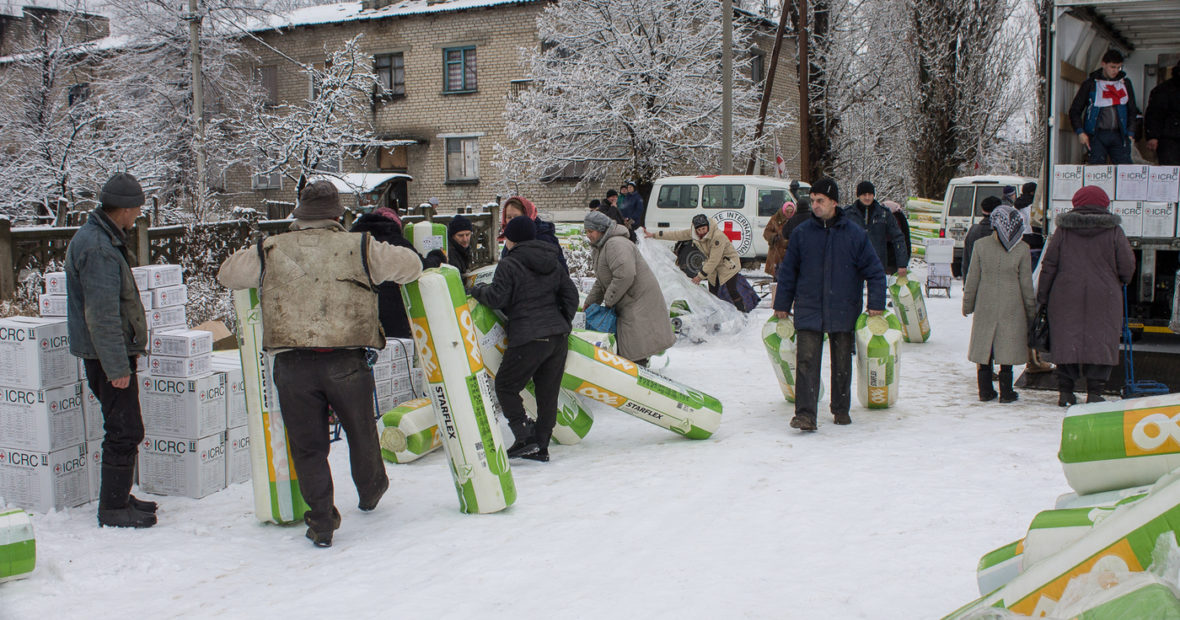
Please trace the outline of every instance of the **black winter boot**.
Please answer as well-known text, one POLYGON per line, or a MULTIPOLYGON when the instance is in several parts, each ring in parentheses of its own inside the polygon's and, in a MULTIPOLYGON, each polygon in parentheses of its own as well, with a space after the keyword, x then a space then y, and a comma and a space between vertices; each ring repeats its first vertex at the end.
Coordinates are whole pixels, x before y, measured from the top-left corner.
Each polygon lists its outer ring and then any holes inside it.
POLYGON ((1087 379, 1087 403, 1095 403, 1106 402, 1106 400, 1101 394, 1104 383, 1097 380, 1087 379))
POLYGON ((998 395, 992 385, 993 371, 991 364, 986 365, 978 364, 977 378, 979 397, 980 402, 987 402, 995 399, 998 395))
POLYGON ((102 468, 99 504, 97 518, 100 526, 117 527, 148 528, 156 524, 157 520, 155 513, 140 511, 129 503, 129 493, 132 483, 133 467, 108 465, 103 464, 102 468))
POLYGON ((514 436, 514 443, 507 449, 507 455, 511 458, 520 457, 523 453, 538 450, 538 445, 534 435, 534 425, 531 421, 527 421, 520 423, 510 422, 509 426, 514 436))
POLYGON ((158 504, 152 501, 144 500, 137 498, 133 495, 128 495, 128 504, 132 507, 142 512, 151 513, 153 514, 157 512, 158 508, 158 504))
POLYGON ((1011 366, 1002 365, 998 374, 999 384, 999 402, 1004 403, 1008 403, 1015 402, 1019 397, 1018 393, 1013 390, 1013 372, 1011 366))
POLYGON ((1062 407, 1067 407, 1077 403, 1076 398, 1073 392, 1074 386, 1074 380, 1066 377, 1059 376, 1058 380, 1059 386, 1059 398, 1058 405, 1062 407))

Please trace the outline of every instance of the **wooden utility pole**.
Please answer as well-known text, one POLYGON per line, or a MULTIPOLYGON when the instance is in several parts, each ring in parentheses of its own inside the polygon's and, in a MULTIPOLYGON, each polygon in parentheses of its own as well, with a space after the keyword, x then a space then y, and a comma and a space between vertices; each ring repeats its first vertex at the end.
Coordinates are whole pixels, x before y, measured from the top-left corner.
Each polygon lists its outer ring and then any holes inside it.
POLYGON ((199 12, 199 0, 188 0, 189 13, 184 18, 189 21, 190 37, 190 48, 192 72, 193 111, 195 128, 195 157, 197 181, 197 193, 194 204, 194 215, 203 216, 206 195, 205 124, 203 98, 203 83, 202 60, 200 45, 201 18, 199 12))
POLYGON ((800 180, 809 182, 813 180, 811 176, 810 139, 809 89, 810 69, 808 32, 808 0, 799 0, 798 20, 796 24, 797 42, 797 57, 799 93, 800 157, 800 180))
POLYGON ((732 174, 733 170, 732 161, 732 84, 733 80, 732 35, 732 27, 733 15, 732 0, 722 0, 722 133, 721 156, 721 174, 732 174))
MULTIPOLYGON (((780 17, 776 32, 770 63, 764 82, 758 122, 756 126, 754 137, 755 144, 761 138, 768 109, 769 99, 773 85, 788 13, 787 6, 788 0, 784 0, 781 9, 780 17)), ((753 175, 755 170, 757 155, 756 149, 751 155, 746 171, 746 175, 753 175)))

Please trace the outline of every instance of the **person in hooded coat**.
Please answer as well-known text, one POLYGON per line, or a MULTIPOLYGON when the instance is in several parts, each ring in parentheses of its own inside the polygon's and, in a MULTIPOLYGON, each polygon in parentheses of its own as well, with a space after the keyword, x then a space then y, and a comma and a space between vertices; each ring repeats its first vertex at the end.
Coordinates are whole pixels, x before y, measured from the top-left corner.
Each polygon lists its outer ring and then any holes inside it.
POLYGON ((591 264, 597 278, 586 299, 585 306, 599 304, 615 310, 617 315, 617 343, 619 356, 645 366, 648 358, 665 350, 676 342, 669 315, 669 307, 664 298, 658 281, 639 251, 637 245, 629 241, 629 231, 625 225, 618 224, 599 211, 591 211, 584 217, 585 232, 591 244, 591 264))
POLYGON ((558 259, 560 249, 547 242, 536 239, 536 225, 528 216, 516 216, 505 227, 507 253, 497 268, 491 284, 475 286, 470 294, 480 303, 506 313, 508 342, 495 382, 496 394, 516 441, 507 451, 510 457, 520 457, 544 462, 549 460, 548 446, 556 420, 558 399, 568 347, 568 339, 578 303, 578 291, 558 259), (537 419, 535 425, 529 422, 520 393, 531 380, 536 389, 537 419))
MULTIPOLYGON (((377 285, 380 322, 385 336, 391 338, 412 338, 410 325, 400 290, 402 286, 392 279, 377 285)), ((399 216, 392 210, 386 207, 380 207, 369 213, 362 214, 353 224, 349 231, 355 233, 368 233, 377 241, 398 247, 403 247, 416 251, 412 244, 403 236, 403 227, 399 216)), ((421 261, 424 268, 438 267, 445 257, 437 250, 421 261)))
POLYGON ((746 304, 739 290, 737 277, 741 270, 740 258, 732 242, 716 224, 702 213, 692 218, 692 228, 677 230, 658 230, 654 233, 649 231, 645 232, 645 237, 676 241, 691 240, 696 248, 705 254, 706 258, 697 276, 693 277, 693 283, 697 284, 703 280, 708 282, 710 292, 722 299, 721 290, 725 286, 729 295, 729 301, 742 312, 748 312, 754 309, 746 304))
MULTIPOLYGON (((502 211, 503 221, 500 238, 505 239, 504 229, 509 221, 521 215, 526 216, 534 222, 536 229, 536 240, 552 243, 558 250, 560 263, 568 274, 568 267, 564 253, 557 238, 555 224, 538 218, 538 210, 532 202, 521 196, 513 196, 504 201, 502 211)), ((506 255, 506 248, 501 257, 506 255)))
POLYGON ((1120 225, 1120 216, 1108 212, 1109 198, 1101 188, 1087 185, 1075 193, 1072 199, 1073 209, 1059 216, 1053 233, 1042 256, 1037 292, 1038 304, 1047 305, 1050 336, 1050 357, 1057 367, 1060 407, 1077 403, 1073 393, 1076 380, 1085 377, 1087 386, 1087 402, 1102 402, 1101 392, 1119 358, 1119 348, 1123 316, 1123 287, 1131 281, 1137 266, 1133 251, 1120 225))
POLYGON ((1035 313, 1035 300, 1031 277, 1031 258, 1027 244, 1022 241, 1023 220, 1017 210, 1002 204, 993 209, 989 217, 993 234, 975 241, 973 254, 964 283, 963 316, 974 315, 967 358, 978 365, 977 374, 979 400, 986 402, 998 396, 992 385, 994 362, 999 364, 999 400, 1003 403, 1014 402, 1019 398, 1013 387, 1013 365, 1024 364, 1028 359, 1027 347, 1028 337, 1027 328, 1035 313))
POLYGON ((796 213, 797 207, 793 201, 786 201, 782 206, 768 221, 762 233, 768 245, 768 251, 764 267, 764 271, 774 279, 776 275, 779 264, 785 255, 788 243, 789 236, 783 234, 787 224, 796 213))

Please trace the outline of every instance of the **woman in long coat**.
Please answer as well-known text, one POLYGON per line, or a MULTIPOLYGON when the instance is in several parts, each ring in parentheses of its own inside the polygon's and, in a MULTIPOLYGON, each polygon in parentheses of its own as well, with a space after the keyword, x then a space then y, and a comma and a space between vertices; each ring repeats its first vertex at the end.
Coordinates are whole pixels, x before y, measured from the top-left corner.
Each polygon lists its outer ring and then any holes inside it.
POLYGON ((1055 229, 1043 254, 1037 293, 1038 304, 1047 304, 1050 330, 1050 357, 1057 367, 1060 407, 1075 404, 1074 385, 1079 378, 1086 378, 1087 402, 1102 402, 1101 391, 1118 361, 1123 312, 1122 288, 1133 278, 1136 265, 1132 249, 1120 225, 1120 217, 1108 212, 1109 198, 1101 188, 1087 185, 1075 193, 1072 199, 1073 209, 1056 218, 1055 229))
POLYGON ((764 270, 772 279, 776 276, 779 265, 786 253, 789 238, 785 233, 786 224, 795 214, 797 209, 795 203, 791 201, 783 202, 781 209, 771 216, 764 229, 763 235, 768 244, 768 250, 764 270))
POLYGON ((974 314, 968 356, 969 360, 978 364, 977 379, 980 400, 987 402, 997 397, 992 385, 993 363, 1001 364, 999 374, 1000 402, 1013 402, 1019 398, 1013 387, 1013 366, 1027 362, 1027 328, 1036 311, 1031 276, 1031 260, 1028 245, 1022 241, 1023 221, 1015 209, 1001 205, 993 210, 990 217, 994 233, 977 241, 964 285, 963 315, 974 314))
POLYGON ((630 241, 628 227, 616 223, 603 213, 594 210, 585 216, 585 229, 592 246, 591 262, 597 278, 586 300, 586 306, 599 303, 617 312, 617 343, 619 356, 645 366, 648 358, 674 345, 675 339, 669 316, 669 309, 656 278, 635 244, 630 241))

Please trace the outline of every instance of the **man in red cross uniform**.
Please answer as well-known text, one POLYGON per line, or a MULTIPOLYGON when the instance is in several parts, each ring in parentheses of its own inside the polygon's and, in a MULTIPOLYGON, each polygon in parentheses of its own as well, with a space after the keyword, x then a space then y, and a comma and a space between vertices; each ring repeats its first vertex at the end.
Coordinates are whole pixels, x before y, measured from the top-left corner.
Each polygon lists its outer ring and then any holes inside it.
POLYGON ((1118 50, 1110 49, 1104 55, 1101 62, 1101 68, 1095 71, 1081 84, 1069 110, 1070 121, 1082 144, 1089 152, 1087 164, 1106 165, 1108 158, 1112 164, 1132 164, 1131 143, 1135 138, 1135 130, 1140 116, 1131 82, 1122 70, 1124 57, 1118 50))
POLYGON ((693 279, 694 285, 707 280, 710 292, 722 299, 730 302, 742 312, 749 312, 757 305, 744 290, 749 285, 742 286, 740 258, 731 240, 741 238, 741 232, 730 230, 729 234, 703 214, 696 214, 692 220, 692 228, 680 230, 659 230, 654 233, 649 231, 644 234, 649 238, 656 238, 674 241, 688 240, 707 257, 700 271, 693 279), (724 286, 725 294, 721 293, 724 286))

